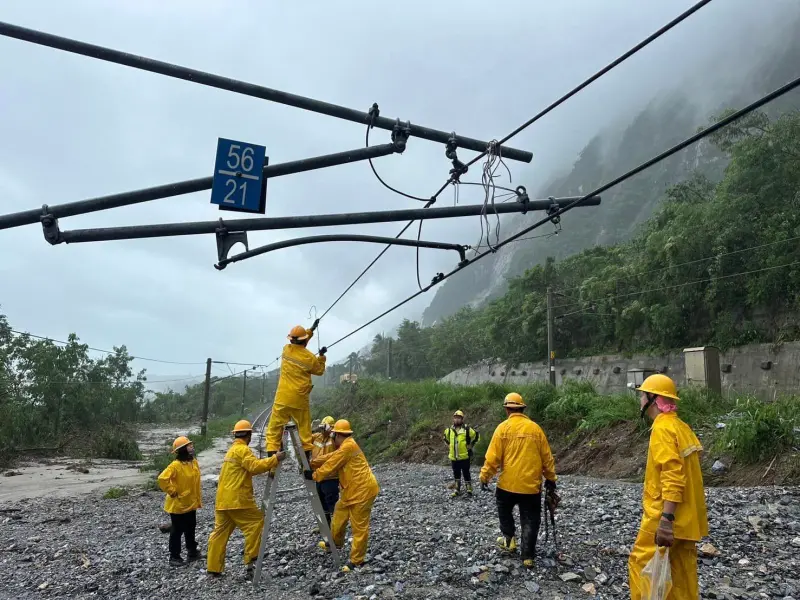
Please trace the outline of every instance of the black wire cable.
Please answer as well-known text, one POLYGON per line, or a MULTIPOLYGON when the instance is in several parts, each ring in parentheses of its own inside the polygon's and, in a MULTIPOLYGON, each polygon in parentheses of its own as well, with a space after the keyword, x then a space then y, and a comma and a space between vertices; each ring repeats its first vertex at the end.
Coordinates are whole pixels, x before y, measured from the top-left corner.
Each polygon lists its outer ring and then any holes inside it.
MULTIPOLYGON (((665 25, 602 69, 590 77, 531 118, 498 142, 498 145, 502 145, 512 138, 597 80, 660 37, 702 8, 711 2, 711 0, 701 0, 677 17, 665 25)), ((480 153, 466 164, 468 168, 487 154, 488 149, 480 153)), ((452 176, 432 197, 437 198, 453 181, 452 176)))
MULTIPOLYGON (((420 249, 417 245, 416 252, 416 275, 418 286, 420 290, 422 289, 420 277, 419 259, 420 255, 420 249)), ((417 240, 419 242, 421 238, 421 233, 423 222, 423 220, 420 220, 419 224, 417 240)))
MULTIPOLYGON (((671 21, 576 87, 552 103, 499 142, 500 145, 537 121, 622 63, 629 58, 663 35, 703 7, 711 2, 711 0, 701 0, 686 11, 671 21)), ((382 256, 389 249, 388 245, 334 302, 323 314, 320 318, 324 317, 382 256)), ((427 202, 426 208, 432 205, 442 193, 454 180, 452 175, 427 202)), ((467 166, 472 165, 486 155, 485 150, 469 162, 467 166)), ((413 199, 420 200, 420 198, 407 195, 390 187, 378 177, 380 181, 390 189, 402 195, 413 199)), ((396 237, 398 238, 413 224, 411 220, 396 237)), ((370 164, 377 177, 377 173, 370 159, 370 164)), ((368 124, 367 133, 368 140, 370 126, 368 124)))
MULTIPOLYGON (((428 202, 431 198, 423 198, 411 195, 401 191, 389 185, 381 178, 376 169, 371 158, 367 160, 375 176, 384 187, 397 194, 410 199, 424 202, 428 202)), ((373 127, 373 125, 375 114, 371 112, 371 117, 370 122, 367 127, 365 144, 368 149, 369 146, 369 137, 370 131, 373 127)))
MULTIPOLYGON (((788 83, 719 121, 700 131, 674 146, 576 200, 572 202, 530 226, 507 238, 495 246, 495 250, 500 248, 518 239, 586 201, 590 197, 598 195, 677 153, 698 141, 708 136, 781 96, 800 86, 800 76, 788 83)), ((334 342, 327 346, 330 348, 341 342, 424 293, 437 284, 488 255, 493 254, 494 250, 488 250, 475 256, 448 273, 434 280, 430 284, 334 342)))

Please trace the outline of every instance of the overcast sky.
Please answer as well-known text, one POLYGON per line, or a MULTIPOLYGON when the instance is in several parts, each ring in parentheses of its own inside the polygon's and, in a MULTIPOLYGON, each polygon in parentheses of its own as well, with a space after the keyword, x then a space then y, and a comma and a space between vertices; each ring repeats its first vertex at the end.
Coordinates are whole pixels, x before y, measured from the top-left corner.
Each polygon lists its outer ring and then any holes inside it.
MULTIPOLYGON (((494 2, 410 1, 401 3, 156 0, 4 0, 0 5, 1 20, 364 110, 378 101, 382 115, 477 138, 498 138, 694 3, 687 0, 527 0, 494 2)), ((102 348, 126 344, 131 354, 199 364, 182 366, 139 362, 154 377, 202 375, 204 358, 266 364, 278 356, 288 330, 296 323, 310 325, 309 307, 323 311, 381 248, 377 246, 336 243, 282 250, 215 271, 216 249, 213 236, 205 236, 48 246, 38 225, 0 232, 0 308, 14 328, 60 339, 75 331, 85 343, 102 348)), ((5 38, 0 38, 0 214, 211 175, 218 136, 263 144, 272 164, 363 146, 365 129, 360 125, 5 38)), ((534 188, 571 163, 582 146, 596 131, 690 73, 711 77, 718 52, 745 58, 752 52, 736 43, 742 28, 772 24, 793 0, 719 0, 515 139, 513 145, 535 151, 532 165, 510 162, 515 183, 534 188)), ((269 180, 267 217, 416 207, 420 204, 392 194, 378 183, 365 162, 269 180)), ((323 344, 338 338, 416 290, 413 248, 393 248, 322 322, 319 336, 323 344)), ((221 215, 206 192, 61 220, 61 229, 217 219, 221 215)), ((377 170, 393 185, 415 195, 430 196, 446 178, 450 166, 440 145, 412 138, 404 155, 375 160, 377 170)), ((331 350, 330 357, 337 361, 407 315, 417 317, 433 296, 433 291, 331 350)), ((480 231, 477 219, 428 222, 422 238, 475 244, 480 231)), ((250 247, 296 236, 338 231, 393 236, 402 223, 349 228, 250 233, 250 247)), ((456 258, 450 252, 422 251, 422 280, 455 266, 456 258)), ((478 203, 481 189, 463 187, 460 202, 478 203)), ((373 130, 372 143, 389 142, 389 132, 373 130)), ((475 168, 466 180, 479 180, 475 168)))

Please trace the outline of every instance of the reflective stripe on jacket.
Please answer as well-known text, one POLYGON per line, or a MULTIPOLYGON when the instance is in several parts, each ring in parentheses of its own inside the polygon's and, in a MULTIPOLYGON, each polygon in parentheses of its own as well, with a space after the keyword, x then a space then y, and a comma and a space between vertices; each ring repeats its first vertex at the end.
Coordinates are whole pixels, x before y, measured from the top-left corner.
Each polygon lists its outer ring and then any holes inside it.
POLYGON ((451 426, 444 431, 444 441, 448 443, 449 449, 448 457, 450 461, 469 459, 469 449, 481 438, 477 431, 467 425, 463 425, 457 428, 451 426))
POLYGON ((664 500, 677 503, 673 525, 674 538, 697 541, 708 534, 708 525, 700 458, 703 448, 692 429, 678 417, 677 413, 660 413, 654 421, 651 430, 644 484, 642 529, 654 534, 660 521, 664 500))
MULTIPOLYGON (((313 444, 311 465, 312 469, 317 469, 324 463, 324 459, 319 459, 332 453, 336 450, 333 440, 333 436, 329 435, 326 440, 323 433, 317 433, 312 435, 313 444)), ((334 480, 338 478, 338 473, 334 473, 325 478, 325 480, 334 480)))
POLYGON ((166 494, 164 509, 168 514, 184 514, 201 508, 202 504, 200 468, 196 459, 189 461, 182 461, 175 459, 158 475, 158 485, 166 494))
POLYGON ((229 510, 247 508, 257 508, 253 493, 252 476, 266 472, 277 466, 279 460, 274 456, 262 459, 257 459, 253 452, 243 439, 236 439, 226 454, 219 476, 215 506, 215 510, 229 510))
POLYGON ((296 408, 309 408, 309 395, 313 387, 311 377, 313 375, 320 376, 324 374, 326 362, 326 356, 316 356, 305 347, 295 344, 288 344, 284 347, 281 359, 280 374, 274 403, 296 408))
POLYGON ((525 494, 535 494, 540 493, 543 474, 548 480, 556 481, 555 464, 547 438, 540 426, 522 413, 513 413, 496 428, 486 454, 485 462, 480 473, 480 481, 487 484, 500 469, 497 487, 509 492, 525 494))
POLYGON ((340 502, 345 506, 360 504, 375 498, 381 490, 361 449, 353 438, 349 437, 345 439, 338 449, 332 453, 320 458, 325 462, 314 472, 313 477, 316 482, 326 480, 331 474, 338 473, 341 491, 340 502))

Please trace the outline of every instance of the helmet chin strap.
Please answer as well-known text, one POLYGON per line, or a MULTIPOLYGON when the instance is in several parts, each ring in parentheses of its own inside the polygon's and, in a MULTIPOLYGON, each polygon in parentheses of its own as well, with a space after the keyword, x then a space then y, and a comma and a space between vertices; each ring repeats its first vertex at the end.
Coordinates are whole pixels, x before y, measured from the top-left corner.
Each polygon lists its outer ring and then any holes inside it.
POLYGON ((641 409, 640 414, 640 419, 644 419, 649 408, 655 403, 656 397, 655 395, 647 392, 645 392, 648 400, 645 404, 641 409))

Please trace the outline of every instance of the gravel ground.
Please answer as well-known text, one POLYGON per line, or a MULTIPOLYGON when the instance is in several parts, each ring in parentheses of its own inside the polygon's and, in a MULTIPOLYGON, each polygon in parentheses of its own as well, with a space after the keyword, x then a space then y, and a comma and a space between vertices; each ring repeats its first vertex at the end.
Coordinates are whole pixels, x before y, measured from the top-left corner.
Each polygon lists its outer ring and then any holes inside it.
MULTIPOLYGON (((628 598, 626 558, 635 534, 640 513, 640 485, 564 477, 559 484, 563 501, 558 516, 560 553, 557 560, 541 538, 536 570, 523 570, 520 560, 499 555, 493 544, 499 533, 492 495, 476 490, 475 497, 451 500, 445 487, 450 469, 425 465, 382 465, 374 469, 383 489, 373 509, 368 565, 350 574, 335 573, 330 558, 317 549, 311 513, 298 492, 281 495, 265 562, 272 579, 257 593, 244 578, 241 534, 235 533, 228 546, 227 574, 219 580, 208 579, 202 563, 178 569, 168 567, 167 539, 155 526, 162 519, 163 494, 132 489, 128 496, 106 501, 97 492, 75 499, 39 499, 0 506, 0 598, 109 598, 142 599, 176 597, 200 600, 229 599, 235 592, 278 599, 318 597, 354 600, 361 598, 628 598)), ((796 488, 711 488, 707 490, 711 535, 699 562, 702 598, 800 598, 800 491, 796 488)), ((204 481, 204 507, 198 515, 198 534, 202 550, 213 523, 214 481, 204 481)), ((288 469, 284 487, 295 488, 301 484, 300 476, 288 469)))

